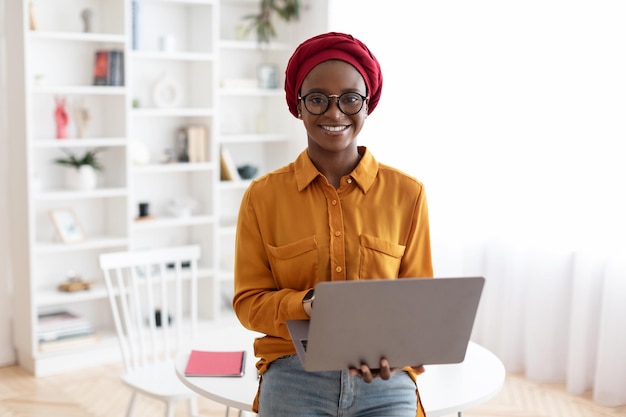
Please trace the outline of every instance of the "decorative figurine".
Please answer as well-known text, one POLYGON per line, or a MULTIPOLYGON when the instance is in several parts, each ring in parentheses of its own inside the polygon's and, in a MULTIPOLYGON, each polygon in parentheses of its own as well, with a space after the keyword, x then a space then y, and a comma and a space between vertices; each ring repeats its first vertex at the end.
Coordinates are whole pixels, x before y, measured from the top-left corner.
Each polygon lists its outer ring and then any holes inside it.
POLYGON ((85 134, 85 130, 90 120, 90 111, 86 108, 81 100, 77 104, 74 112, 76 120, 77 136, 79 138, 84 138, 85 134))
POLYGON ((92 20, 93 12, 89 9, 84 9, 81 13, 81 17, 83 21, 83 30, 86 34, 92 31, 92 20))
POLYGON ((143 220, 150 220, 155 218, 150 213, 150 206, 149 202, 139 202, 138 205, 138 211, 139 211, 138 215, 135 219, 136 221, 143 220))
POLYGON ((67 127, 69 119, 68 114, 66 108, 66 99, 61 97, 55 97, 56 106, 54 115, 56 124, 56 139, 63 139, 67 138, 67 127))
POLYGON ((67 272, 66 280, 58 285, 58 290, 64 292, 72 292, 89 290, 94 283, 91 281, 86 281, 81 278, 75 271, 71 270, 67 272))
POLYGON ((250 179, 254 178, 258 171, 258 167, 250 164, 246 164, 244 165, 236 167, 239 174, 242 179, 250 179))

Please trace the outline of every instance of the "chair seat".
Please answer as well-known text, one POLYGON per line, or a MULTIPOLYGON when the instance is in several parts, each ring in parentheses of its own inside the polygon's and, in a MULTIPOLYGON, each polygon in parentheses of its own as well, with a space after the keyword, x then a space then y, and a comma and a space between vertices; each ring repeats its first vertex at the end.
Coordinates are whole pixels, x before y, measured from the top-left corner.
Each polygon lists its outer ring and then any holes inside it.
POLYGON ((147 395, 167 400, 192 398, 197 395, 183 384, 176 375, 173 361, 169 361, 149 366, 124 374, 121 378, 124 383, 137 390, 147 395))

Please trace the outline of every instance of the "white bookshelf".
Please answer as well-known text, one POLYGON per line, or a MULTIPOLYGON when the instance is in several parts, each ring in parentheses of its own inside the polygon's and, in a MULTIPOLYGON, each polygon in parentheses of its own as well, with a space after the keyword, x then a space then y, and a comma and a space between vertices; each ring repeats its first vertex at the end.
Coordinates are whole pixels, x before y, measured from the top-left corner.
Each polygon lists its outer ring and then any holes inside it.
POLYGON ((139 0, 139 20, 134 20, 132 0, 50 0, 33 2, 38 25, 35 31, 29 27, 29 0, 7 3, 7 14, 14 17, 7 26, 9 69, 9 144, 13 285, 15 297, 15 347, 20 365, 39 376, 118 360, 112 320, 97 258, 103 252, 196 243, 203 249, 200 270, 203 318, 214 323, 231 321, 232 261, 236 218, 240 199, 250 180, 220 181, 220 149, 228 146, 236 165, 251 164, 258 168, 258 175, 289 162, 304 146, 304 133, 299 131, 285 105, 282 76, 288 55, 305 36, 325 30, 325 2, 306 2, 300 23, 288 26, 278 24, 279 40, 261 49, 254 39, 235 39, 236 28, 244 15, 258 11, 258 0, 139 0), (101 337, 93 345, 49 352, 40 351, 37 338, 37 315, 52 309, 65 309, 88 318, 101 337), (95 190, 69 190, 64 184, 64 168, 52 162, 66 151, 79 152, 98 148, 104 168, 95 190), (201 162, 164 162, 175 153, 178 129, 191 125, 205 126, 207 135, 206 159, 201 162), (100 49, 122 50, 124 55, 124 86, 94 86, 93 79, 95 52, 100 49), (77 243, 60 243, 48 211, 59 208, 71 208, 87 238, 77 243), (223 88, 225 78, 256 79, 256 65, 262 62, 275 63, 279 76, 276 89, 223 88), (55 139, 54 97, 65 97, 70 118, 67 139, 55 139), (94 284, 89 291, 62 293, 56 288, 72 270, 94 284), (80 104, 91 112, 83 137, 79 137, 71 110, 80 104), (171 209, 173 202, 192 199, 196 205, 190 214, 177 216, 171 209), (92 11, 91 31, 86 33, 80 15, 85 8, 92 11), (164 98, 155 93, 155 85, 166 76, 166 92, 175 96, 164 98), (138 219, 138 204, 149 202, 151 218, 138 219), (138 143, 150 156, 139 163, 135 150, 138 143), (311 11, 316 20, 306 19, 311 11))

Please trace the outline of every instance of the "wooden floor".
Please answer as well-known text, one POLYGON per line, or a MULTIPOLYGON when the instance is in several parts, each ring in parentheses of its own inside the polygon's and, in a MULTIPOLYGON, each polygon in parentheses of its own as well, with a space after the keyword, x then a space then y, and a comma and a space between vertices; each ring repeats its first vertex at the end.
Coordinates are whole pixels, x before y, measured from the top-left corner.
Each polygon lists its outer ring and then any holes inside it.
MULTIPOLYGON (((73 373, 50 377, 34 378, 17 366, 0 368, 0 417, 124 417, 125 408, 130 397, 130 392, 119 380, 121 366, 115 365, 95 368, 73 373)), ((540 384, 531 382, 518 375, 508 375, 503 390, 495 397, 483 405, 465 412, 463 417, 626 417, 626 406, 615 408, 602 407, 590 401, 588 396, 577 397, 567 394, 561 384, 540 384)), ((164 408, 160 403, 144 398, 138 404, 135 417, 150 417, 162 415, 164 408)), ((225 416, 225 407, 201 397, 199 404, 201 414, 208 417, 225 416)), ((181 404, 177 411, 176 417, 186 416, 186 407, 181 404)), ((231 411, 230 415, 235 416, 237 412, 231 411)))

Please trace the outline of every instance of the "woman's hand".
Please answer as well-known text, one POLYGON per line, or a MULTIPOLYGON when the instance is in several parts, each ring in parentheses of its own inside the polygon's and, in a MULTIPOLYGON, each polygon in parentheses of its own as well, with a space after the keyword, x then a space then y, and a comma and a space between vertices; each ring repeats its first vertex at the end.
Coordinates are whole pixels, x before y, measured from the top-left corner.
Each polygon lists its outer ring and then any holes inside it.
MULTIPOLYGON (((389 362, 384 358, 381 358, 380 363, 380 368, 375 369, 369 368, 368 364, 363 364, 358 368, 350 368, 350 374, 362 378, 365 382, 369 383, 373 381, 377 378, 380 378, 387 381, 404 368, 393 368, 389 366, 389 362)), ((416 366, 411 368, 417 373, 423 373, 425 370, 423 366, 416 366)))

